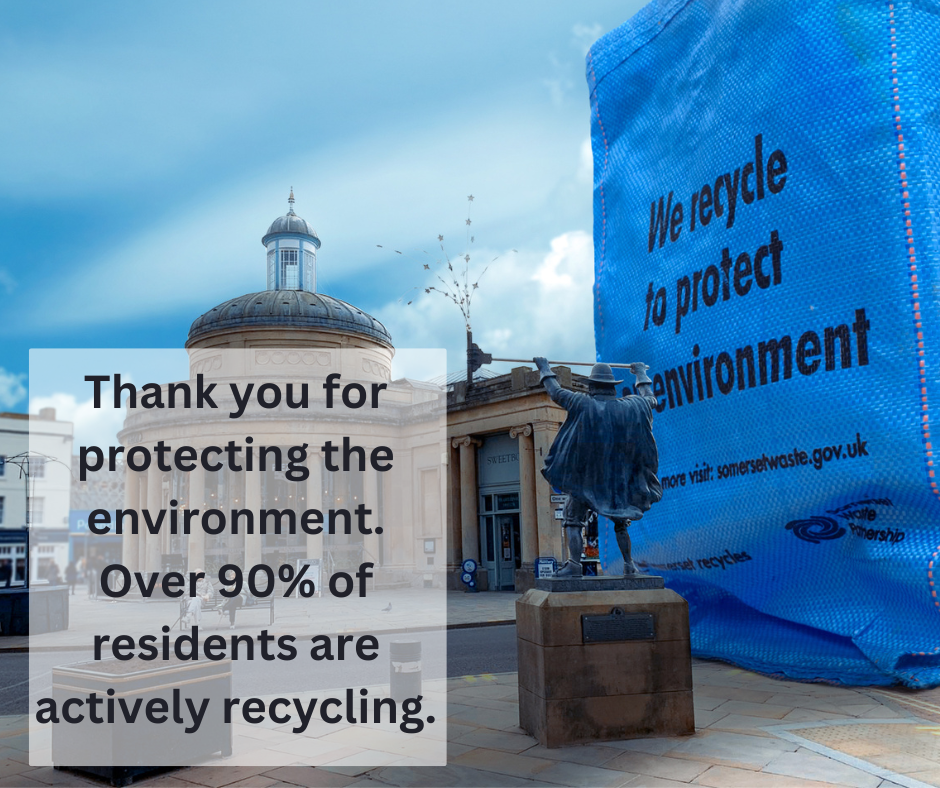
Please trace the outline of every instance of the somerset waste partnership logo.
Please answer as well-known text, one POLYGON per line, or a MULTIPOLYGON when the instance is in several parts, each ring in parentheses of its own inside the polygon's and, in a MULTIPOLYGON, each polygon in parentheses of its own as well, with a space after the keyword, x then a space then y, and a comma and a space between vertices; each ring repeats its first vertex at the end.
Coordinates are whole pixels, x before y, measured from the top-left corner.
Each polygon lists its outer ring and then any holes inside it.
POLYGON ((817 544, 821 542, 841 538, 846 534, 846 529, 838 524, 835 520, 827 517, 816 516, 805 519, 795 520, 787 523, 786 528, 801 540, 817 544))
POLYGON ((854 537, 868 541, 885 542, 894 545, 904 540, 907 534, 899 529, 873 527, 872 523, 878 518, 877 506, 893 507, 892 501, 884 498, 857 501, 827 512, 835 517, 818 516, 790 521, 785 527, 801 540, 815 544, 842 538, 850 531, 854 537), (842 525, 836 518, 846 521, 848 529, 842 525))

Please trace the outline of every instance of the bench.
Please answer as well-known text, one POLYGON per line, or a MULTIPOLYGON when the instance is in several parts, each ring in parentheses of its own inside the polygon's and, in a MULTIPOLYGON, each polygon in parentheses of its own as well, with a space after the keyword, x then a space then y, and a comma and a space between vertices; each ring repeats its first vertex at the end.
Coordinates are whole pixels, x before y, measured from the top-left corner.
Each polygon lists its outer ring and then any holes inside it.
MULTIPOLYGON (((248 610, 258 610, 267 608, 269 612, 269 625, 273 625, 275 620, 274 594, 262 598, 254 597, 249 594, 247 598, 237 610, 238 613, 248 610)), ((221 622, 228 612, 223 606, 230 600, 216 593, 210 603, 202 605, 202 615, 212 612, 217 612, 219 616, 217 624, 221 622)), ((180 601, 179 629, 183 630, 190 599, 184 596, 180 601)))

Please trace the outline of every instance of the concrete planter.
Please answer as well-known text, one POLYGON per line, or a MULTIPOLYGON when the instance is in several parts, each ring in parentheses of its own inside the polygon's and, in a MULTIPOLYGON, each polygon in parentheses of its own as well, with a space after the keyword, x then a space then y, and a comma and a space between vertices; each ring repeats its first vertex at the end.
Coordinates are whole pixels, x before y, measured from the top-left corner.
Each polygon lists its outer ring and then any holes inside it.
POLYGON ((148 721, 142 712, 132 725, 117 713, 114 723, 93 724, 87 720, 78 724, 59 723, 53 727, 52 758, 56 768, 80 771, 103 778, 115 786, 125 786, 141 775, 177 766, 194 764, 218 754, 227 756, 232 754, 232 727, 222 722, 223 699, 231 697, 232 660, 199 661, 146 662, 136 658, 125 662, 115 660, 82 662, 53 669, 53 696, 59 709, 68 698, 87 698, 92 691, 106 700, 108 689, 114 689, 115 704, 122 698, 129 707, 141 699, 141 711, 154 698, 165 699, 172 715, 174 691, 199 703, 209 698, 208 710, 198 730, 185 734, 184 726, 170 721, 160 724, 148 721), (121 765, 94 766, 95 762, 121 765), (162 758, 162 766, 153 764, 162 758))
POLYGON ((69 625, 69 586, 34 585, 30 587, 6 588, 0 589, 0 635, 28 635, 67 630, 69 625))

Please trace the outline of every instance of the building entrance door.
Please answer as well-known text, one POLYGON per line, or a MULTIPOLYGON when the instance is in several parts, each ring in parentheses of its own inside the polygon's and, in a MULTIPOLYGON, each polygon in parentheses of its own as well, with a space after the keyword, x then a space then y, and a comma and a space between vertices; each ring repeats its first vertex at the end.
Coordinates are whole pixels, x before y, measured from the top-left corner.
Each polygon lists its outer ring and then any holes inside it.
POLYGON ((481 494, 481 562, 488 575, 488 586, 491 590, 504 591, 514 590, 515 570, 521 566, 519 495, 518 488, 512 491, 481 494))

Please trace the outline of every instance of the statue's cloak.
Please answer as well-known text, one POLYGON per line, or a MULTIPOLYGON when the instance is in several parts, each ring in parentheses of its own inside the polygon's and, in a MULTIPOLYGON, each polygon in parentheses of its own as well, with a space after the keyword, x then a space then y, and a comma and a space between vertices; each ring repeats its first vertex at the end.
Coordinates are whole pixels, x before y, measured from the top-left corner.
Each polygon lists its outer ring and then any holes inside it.
POLYGON ((599 513, 612 519, 636 520, 663 496, 658 477, 658 453, 652 430, 652 409, 650 400, 641 396, 613 397, 596 397, 562 388, 554 378, 547 378, 546 387, 553 400, 568 411, 567 419, 561 427, 551 447, 542 474, 558 490, 584 499, 599 513))

